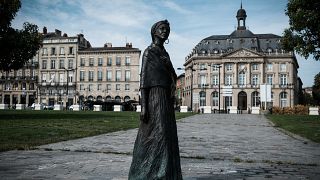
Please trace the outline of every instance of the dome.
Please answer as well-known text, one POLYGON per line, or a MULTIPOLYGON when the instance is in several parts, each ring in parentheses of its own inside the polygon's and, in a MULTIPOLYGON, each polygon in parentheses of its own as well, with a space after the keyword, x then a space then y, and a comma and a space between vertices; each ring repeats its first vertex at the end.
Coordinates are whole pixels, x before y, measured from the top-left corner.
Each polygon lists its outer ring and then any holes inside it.
POLYGON ((246 18, 247 17, 246 12, 245 10, 241 8, 241 10, 240 8, 237 12, 237 16, 235 17, 240 18, 246 18))

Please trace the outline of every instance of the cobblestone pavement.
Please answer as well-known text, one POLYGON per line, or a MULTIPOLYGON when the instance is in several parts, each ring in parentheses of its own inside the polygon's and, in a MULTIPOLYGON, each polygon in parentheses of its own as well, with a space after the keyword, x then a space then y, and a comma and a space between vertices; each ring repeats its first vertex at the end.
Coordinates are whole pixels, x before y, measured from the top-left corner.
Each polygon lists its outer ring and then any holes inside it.
MULTIPOLYGON (((182 170, 184 179, 189 180, 232 179, 320 179, 320 144, 289 136, 273 127, 263 115, 256 115, 202 114, 179 120, 178 124, 178 131, 182 170)), ((35 150, 25 151, 10 151, 0 153, 0 179, 99 179, 126 179, 130 165, 133 145, 138 129, 123 131, 91 137, 52 144, 41 146, 35 150)))

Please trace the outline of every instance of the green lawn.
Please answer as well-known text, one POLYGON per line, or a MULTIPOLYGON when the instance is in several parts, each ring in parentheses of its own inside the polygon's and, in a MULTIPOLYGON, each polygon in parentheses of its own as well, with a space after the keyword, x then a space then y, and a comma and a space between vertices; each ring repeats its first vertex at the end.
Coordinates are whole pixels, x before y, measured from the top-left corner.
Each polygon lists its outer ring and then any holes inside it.
POLYGON ((306 138, 312 140, 312 141, 320 143, 320 116, 299 115, 267 115, 267 118, 270 120, 277 126, 288 131, 306 138))
MULTIPOLYGON (((31 149, 35 146, 62 141, 78 138, 86 137, 106 133, 122 130, 137 128, 139 124, 139 113, 133 112, 95 112, 89 111, 83 112, 61 111, 28 111, 0 110, 0 151, 3 151, 17 149, 31 149)), ((192 113, 176 113, 176 118, 179 119, 192 115, 192 113)))

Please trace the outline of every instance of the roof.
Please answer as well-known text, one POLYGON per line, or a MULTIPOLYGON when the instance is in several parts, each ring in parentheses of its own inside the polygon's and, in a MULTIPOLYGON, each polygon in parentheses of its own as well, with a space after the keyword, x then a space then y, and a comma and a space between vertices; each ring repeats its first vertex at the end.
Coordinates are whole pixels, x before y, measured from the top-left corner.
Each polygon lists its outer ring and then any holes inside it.
POLYGON ((95 52, 99 52, 103 51, 101 52, 114 51, 137 51, 141 52, 140 51, 138 48, 126 47, 90 47, 92 48, 88 48, 79 50, 79 53, 95 52))

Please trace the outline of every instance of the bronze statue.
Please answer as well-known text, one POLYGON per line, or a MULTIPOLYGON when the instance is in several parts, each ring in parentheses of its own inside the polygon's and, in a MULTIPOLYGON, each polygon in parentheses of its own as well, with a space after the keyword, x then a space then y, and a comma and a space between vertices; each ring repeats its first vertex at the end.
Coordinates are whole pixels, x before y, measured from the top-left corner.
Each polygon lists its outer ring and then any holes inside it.
POLYGON ((174 95, 177 76, 171 63, 170 58, 163 45, 168 38, 170 31, 169 21, 165 20, 155 23, 151 29, 152 43, 144 52, 142 60, 141 81, 140 85, 141 95, 141 104, 140 125, 134 147, 132 162, 129 173, 129 180, 143 179, 148 180, 158 179, 175 180, 182 180, 179 151, 177 132, 174 109, 174 95))

